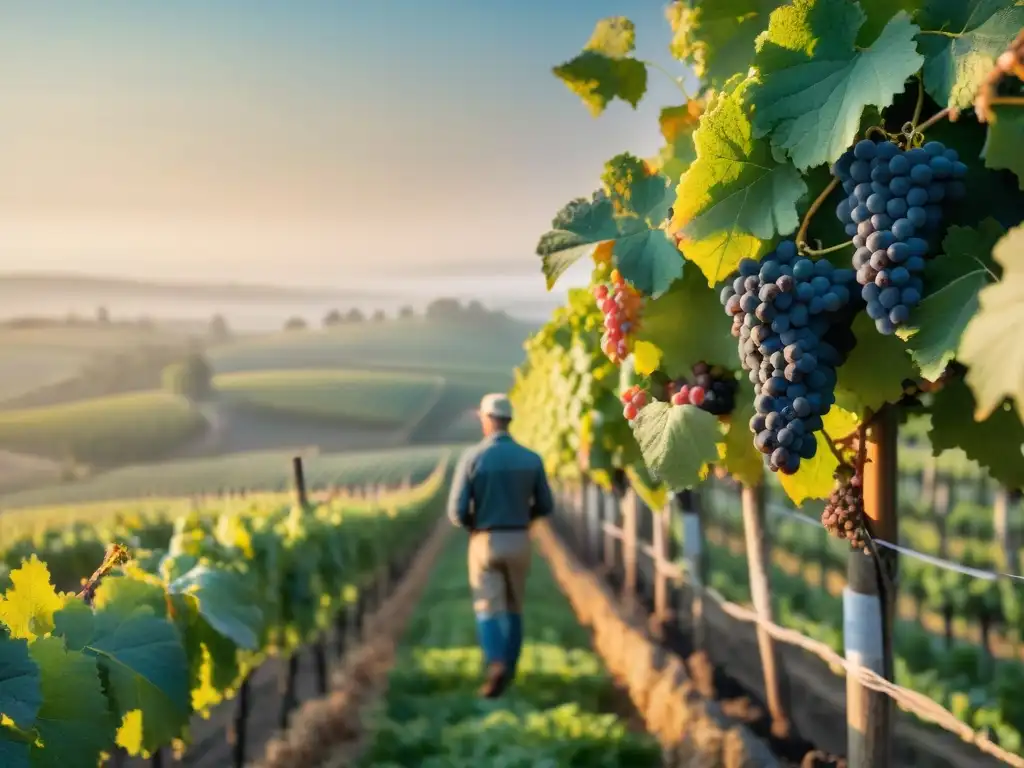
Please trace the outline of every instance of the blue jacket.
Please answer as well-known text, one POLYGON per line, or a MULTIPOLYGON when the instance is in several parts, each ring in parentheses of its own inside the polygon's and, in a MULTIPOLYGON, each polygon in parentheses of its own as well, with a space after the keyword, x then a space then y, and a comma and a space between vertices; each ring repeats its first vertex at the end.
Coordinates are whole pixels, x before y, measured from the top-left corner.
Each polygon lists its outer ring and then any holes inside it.
POLYGON ((448 503, 448 516, 454 525, 473 530, 526 529, 533 519, 550 515, 554 507, 552 494, 541 458, 534 452, 522 446, 506 433, 496 433, 468 449, 462 456, 455 471, 448 503))

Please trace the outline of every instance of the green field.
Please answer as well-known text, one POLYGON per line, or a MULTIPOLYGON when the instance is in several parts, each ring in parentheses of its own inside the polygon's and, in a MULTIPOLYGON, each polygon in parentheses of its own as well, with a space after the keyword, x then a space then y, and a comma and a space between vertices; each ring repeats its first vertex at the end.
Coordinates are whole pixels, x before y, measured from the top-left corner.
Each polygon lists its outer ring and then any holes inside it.
POLYGON ((522 344, 533 329, 531 325, 512 320, 493 320, 478 324, 414 318, 406 320, 391 320, 381 323, 364 323, 327 330, 284 332, 260 338, 216 347, 210 351, 211 362, 219 374, 258 370, 350 367, 358 369, 383 368, 451 374, 458 370, 465 373, 510 370, 522 361, 522 344))
MULTIPOLYGON (((261 491, 278 491, 287 489, 291 485, 293 451, 268 451, 234 454, 219 457, 134 466, 108 472, 86 481, 44 487, 0 496, 1 520, 6 520, 15 508, 42 507, 137 499, 141 497, 181 497, 232 490, 261 491)), ((391 482, 409 475, 414 482, 429 473, 446 452, 459 450, 458 446, 426 446, 394 450, 316 455, 315 451, 305 455, 306 481, 311 489, 333 485, 391 482)))
POLYGON ((120 351, 147 344, 160 344, 180 340, 181 336, 158 330, 149 331, 121 326, 106 328, 93 327, 71 328, 0 329, 0 403, 31 391, 75 376, 83 366, 98 354, 120 351))
POLYGON ((62 460, 72 458, 77 462, 100 466, 108 466, 160 458, 189 438, 199 434, 205 427, 205 420, 186 400, 163 392, 147 392, 86 400, 57 406, 5 411, 0 411, 0 448, 62 460))
POLYGON ((420 374, 400 374, 353 370, 276 370, 248 373, 228 374, 215 377, 215 388, 228 401, 293 415, 390 427, 413 425, 437 402, 444 384, 444 378, 420 374))

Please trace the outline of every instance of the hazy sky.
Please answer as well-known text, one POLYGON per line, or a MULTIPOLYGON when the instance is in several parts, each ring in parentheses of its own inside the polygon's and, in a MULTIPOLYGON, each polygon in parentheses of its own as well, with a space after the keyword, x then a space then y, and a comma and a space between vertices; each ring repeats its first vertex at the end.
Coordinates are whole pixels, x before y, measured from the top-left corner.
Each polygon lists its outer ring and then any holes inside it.
POLYGON ((595 188, 603 161, 623 149, 649 155, 659 144, 657 108, 682 99, 667 77, 651 72, 649 96, 637 112, 618 102, 597 121, 549 70, 578 52, 600 16, 628 14, 638 25, 639 54, 671 67, 663 3, 656 0, 302 0, 216 0, 60 2, 5 3, 0 25, 0 271, 73 271, 141 277, 342 285, 349 274, 472 273, 536 269, 532 247, 560 205, 595 188))

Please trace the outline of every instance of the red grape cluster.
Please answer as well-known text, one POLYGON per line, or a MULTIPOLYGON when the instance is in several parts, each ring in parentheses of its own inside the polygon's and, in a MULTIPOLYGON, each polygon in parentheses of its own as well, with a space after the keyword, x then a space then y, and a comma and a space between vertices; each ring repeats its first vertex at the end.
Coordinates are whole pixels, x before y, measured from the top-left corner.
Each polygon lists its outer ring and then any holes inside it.
POLYGON ((638 329, 640 312, 642 305, 642 295, 626 282, 618 270, 612 270, 610 284, 597 284, 593 289, 597 303, 604 316, 604 332, 601 345, 602 349, 612 362, 619 364, 627 358, 631 351, 631 340, 638 329))
POLYGON ((706 363, 700 362, 692 366, 692 380, 678 379, 667 384, 667 394, 674 405, 693 405, 715 415, 724 415, 732 412, 735 405, 735 397, 738 387, 738 383, 733 375, 727 370, 719 366, 710 366, 706 363))
POLYGON ((839 479, 826 504, 821 519, 822 524, 831 535, 849 541, 853 549, 862 550, 866 547, 863 535, 863 498, 862 477, 858 474, 847 480, 839 479))
POLYGON ((620 398, 624 406, 623 414, 627 421, 633 421, 637 416, 639 412, 648 402, 648 397, 646 392, 638 385, 634 385, 623 392, 620 398))

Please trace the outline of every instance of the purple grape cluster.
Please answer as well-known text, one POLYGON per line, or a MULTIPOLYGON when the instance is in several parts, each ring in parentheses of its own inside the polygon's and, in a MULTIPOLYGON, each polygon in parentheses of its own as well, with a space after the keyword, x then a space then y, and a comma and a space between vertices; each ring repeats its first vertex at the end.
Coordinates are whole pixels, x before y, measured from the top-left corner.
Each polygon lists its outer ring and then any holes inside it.
POLYGON ((723 288, 720 298, 727 314, 733 318, 732 334, 739 339, 739 357, 755 388, 755 414, 749 423, 757 449, 769 457, 769 469, 791 475, 798 470, 801 460, 813 458, 817 450, 816 432, 822 429, 824 416, 835 402, 836 369, 843 361, 843 352, 826 339, 837 320, 837 314, 849 304, 855 276, 852 269, 838 269, 825 259, 814 261, 799 255, 795 243, 786 239, 759 263, 748 258, 740 262, 738 274, 723 288))
POLYGON ((828 498, 821 517, 822 524, 830 534, 840 539, 848 540, 854 550, 863 550, 865 546, 863 531, 863 492, 861 476, 855 475, 847 481, 839 481, 828 498))
POLYGON ((835 213, 856 247, 852 262, 867 310, 880 333, 889 335, 907 322, 911 311, 921 301, 923 286, 922 274, 929 251, 929 238, 936 234, 942 225, 944 202, 962 200, 966 194, 965 179, 967 168, 956 152, 935 141, 905 152, 895 144, 864 139, 846 152, 833 166, 832 173, 841 183, 847 197, 838 204, 835 213))

